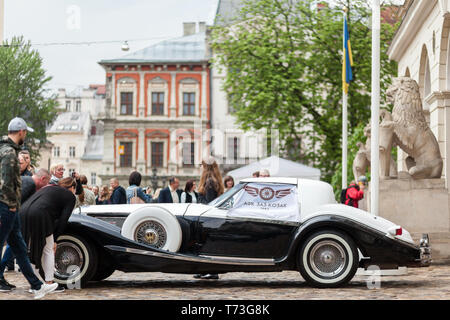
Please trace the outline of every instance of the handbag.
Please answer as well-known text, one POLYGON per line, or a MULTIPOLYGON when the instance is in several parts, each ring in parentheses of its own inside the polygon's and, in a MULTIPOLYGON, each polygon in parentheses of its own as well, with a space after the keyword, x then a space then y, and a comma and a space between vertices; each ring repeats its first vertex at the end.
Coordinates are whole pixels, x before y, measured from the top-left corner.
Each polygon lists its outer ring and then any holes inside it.
POLYGON ((134 194, 132 198, 130 200, 130 204, 141 204, 146 202, 140 198, 137 194, 137 188, 138 190, 137 186, 134 190, 134 194))

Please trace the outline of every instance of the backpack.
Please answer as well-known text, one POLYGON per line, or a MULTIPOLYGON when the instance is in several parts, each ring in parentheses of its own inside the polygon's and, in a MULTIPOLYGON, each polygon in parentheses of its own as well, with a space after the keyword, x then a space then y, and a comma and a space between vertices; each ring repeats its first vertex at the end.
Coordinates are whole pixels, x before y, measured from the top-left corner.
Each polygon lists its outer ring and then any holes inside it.
MULTIPOLYGON (((348 189, 353 188, 355 188, 359 190, 359 187, 355 185, 350 185, 350 186, 344 189, 342 189, 340 197, 340 201, 342 204, 346 204, 347 197, 347 193, 348 189)), ((348 201, 347 205, 352 206, 353 206, 354 200, 355 199, 349 198, 349 203, 348 201)))

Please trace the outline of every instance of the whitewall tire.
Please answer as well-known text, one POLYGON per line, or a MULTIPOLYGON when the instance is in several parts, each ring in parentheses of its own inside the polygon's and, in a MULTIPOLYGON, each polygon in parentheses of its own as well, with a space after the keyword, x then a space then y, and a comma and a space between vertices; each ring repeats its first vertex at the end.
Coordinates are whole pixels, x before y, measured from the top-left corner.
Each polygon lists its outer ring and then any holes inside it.
POLYGON ((78 289, 84 286, 87 282, 91 280, 92 276, 96 273, 98 261, 96 248, 87 240, 77 235, 68 235, 70 234, 58 237, 57 242, 57 247, 55 255, 55 282, 65 285, 70 289, 78 289))
POLYGON ((135 241, 156 247, 160 249, 172 252, 177 252, 182 244, 182 231, 179 223, 176 217, 165 209, 158 207, 147 207, 135 211, 128 216, 124 222, 121 232, 122 236, 135 241))
POLYGON ((352 279, 357 270, 359 262, 358 250, 353 240, 348 236, 341 232, 333 230, 322 230, 314 233, 310 236, 302 243, 297 260, 300 272, 303 278, 310 284, 316 287, 336 287, 344 285, 352 279))

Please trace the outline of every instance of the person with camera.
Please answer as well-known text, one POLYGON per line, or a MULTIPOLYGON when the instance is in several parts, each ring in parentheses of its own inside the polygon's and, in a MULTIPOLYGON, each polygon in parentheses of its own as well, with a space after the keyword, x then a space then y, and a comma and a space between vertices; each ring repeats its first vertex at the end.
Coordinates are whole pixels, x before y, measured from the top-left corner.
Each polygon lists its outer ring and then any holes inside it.
MULTIPOLYGON (((65 170, 64 165, 59 163, 54 165, 50 167, 51 178, 49 182, 50 185, 58 185, 59 181, 63 178, 65 170)), ((85 193, 80 179, 80 175, 76 171, 72 171, 70 177, 75 179, 76 183, 76 190, 75 195, 78 196, 85 193)))
POLYGON ((140 186, 142 178, 142 176, 138 171, 134 171, 130 174, 129 179, 129 187, 126 189, 127 203, 131 204, 140 203, 151 203, 152 201, 152 197, 151 195, 147 193, 147 189, 143 190, 140 186))

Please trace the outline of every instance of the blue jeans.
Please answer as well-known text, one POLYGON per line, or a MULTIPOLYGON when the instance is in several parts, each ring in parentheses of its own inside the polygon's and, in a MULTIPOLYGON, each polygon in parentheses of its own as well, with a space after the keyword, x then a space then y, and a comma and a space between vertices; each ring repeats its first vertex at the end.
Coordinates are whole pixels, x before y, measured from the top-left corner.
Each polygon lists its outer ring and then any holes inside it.
POLYGON ((6 247, 5 251, 2 258, 1 257, 0 268, 0 275, 3 275, 6 267, 10 268, 8 269, 13 269, 14 267, 14 261, 15 257, 10 246, 9 247, 9 243, 6 247))
MULTIPOLYGON (((34 272, 27 254, 27 248, 21 232, 20 221, 18 212, 14 212, 10 211, 7 205, 1 202, 0 203, 0 244, 8 243, 13 253, 16 257, 17 261, 22 273, 30 284, 32 289, 39 290, 42 284, 42 282, 37 277, 34 272)), ((3 272, 0 276, 3 277, 3 272)))

